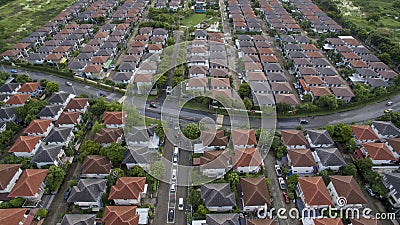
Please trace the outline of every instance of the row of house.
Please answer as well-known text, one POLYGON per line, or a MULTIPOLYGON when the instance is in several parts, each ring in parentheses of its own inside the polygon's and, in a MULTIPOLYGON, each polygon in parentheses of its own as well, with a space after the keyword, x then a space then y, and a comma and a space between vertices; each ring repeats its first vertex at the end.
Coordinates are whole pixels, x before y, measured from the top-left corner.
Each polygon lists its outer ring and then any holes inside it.
POLYGON ((373 54, 371 52, 368 48, 361 44, 358 40, 351 36, 340 36, 337 38, 328 38, 324 47, 325 50, 333 50, 337 54, 341 55, 341 61, 339 64, 347 66, 349 68, 354 70, 354 73, 348 78, 354 83, 363 83, 368 84, 371 88, 382 87, 386 87, 392 84, 394 79, 397 75, 397 73, 391 69, 377 57, 373 54))
POLYGON ((301 28, 288 12, 284 9, 279 0, 264 0, 260 1, 260 13, 262 13, 264 20, 269 26, 270 28, 275 30, 281 33, 292 32, 297 32, 301 31, 301 28))
POLYGON ((143 10, 148 3, 148 1, 142 0, 127 0, 115 11, 111 17, 113 22, 118 23, 124 22, 125 23, 137 23, 141 17, 143 10))
POLYGON ((261 30, 261 26, 257 19, 257 18, 253 10, 249 1, 243 0, 237 1, 239 0, 229 0, 227 6, 226 4, 226 9, 228 13, 228 17, 231 22, 234 31, 239 32, 260 32, 261 30))

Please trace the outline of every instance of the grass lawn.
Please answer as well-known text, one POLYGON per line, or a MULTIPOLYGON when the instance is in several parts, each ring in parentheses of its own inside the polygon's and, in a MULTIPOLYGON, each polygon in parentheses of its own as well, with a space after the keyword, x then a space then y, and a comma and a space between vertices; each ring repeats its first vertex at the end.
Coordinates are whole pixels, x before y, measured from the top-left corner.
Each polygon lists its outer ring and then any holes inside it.
POLYGON ((181 24, 188 27, 194 26, 198 24, 207 19, 208 19, 206 15, 207 14, 192 14, 188 17, 184 18, 181 20, 181 24))
POLYGON ((5 4, 0 6, 0 52, 10 48, 15 44, 46 23, 64 9, 76 2, 76 0, 12 0, 14 1, 9 1, 5 4))

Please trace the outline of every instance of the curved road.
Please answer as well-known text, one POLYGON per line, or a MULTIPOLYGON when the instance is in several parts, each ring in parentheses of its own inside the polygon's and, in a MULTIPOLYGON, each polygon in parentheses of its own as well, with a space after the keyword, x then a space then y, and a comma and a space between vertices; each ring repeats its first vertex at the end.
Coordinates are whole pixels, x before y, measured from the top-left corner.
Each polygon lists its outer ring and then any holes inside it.
MULTIPOLYGON (((386 106, 386 101, 381 102, 369 105, 350 111, 321 116, 317 116, 313 118, 303 118, 308 120, 309 124, 301 125, 306 128, 316 128, 334 123, 345 123, 349 124, 355 122, 357 123, 373 119, 384 114, 383 111, 388 108, 392 108, 395 112, 400 110, 400 94, 388 100, 394 103, 391 107, 386 106)), ((38 72, 29 71, 24 69, 19 69, 19 73, 25 73, 37 80, 46 79, 58 82, 60 85, 60 90, 71 92, 77 95, 84 94, 91 96, 97 96, 100 91, 105 94, 107 99, 116 101, 122 97, 123 95, 119 93, 114 93, 110 91, 102 90, 95 87, 86 85, 80 82, 74 81, 59 77, 38 72), (65 83, 66 81, 70 81, 73 85, 68 87, 65 83)), ((186 123, 200 120, 207 116, 215 119, 215 113, 203 112, 187 109, 181 109, 180 116, 182 123, 186 123)), ((295 128, 299 123, 299 119, 278 119, 277 129, 286 129, 295 128)), ((146 116, 158 119, 160 118, 160 107, 153 109, 147 107, 145 114, 146 116)), ((260 127, 260 119, 256 118, 250 118, 250 125, 254 128, 260 127)), ((229 126, 229 119, 227 116, 224 121, 224 125, 229 126)), ((8 73, 7 68, 2 67, 1 69, 8 73)))

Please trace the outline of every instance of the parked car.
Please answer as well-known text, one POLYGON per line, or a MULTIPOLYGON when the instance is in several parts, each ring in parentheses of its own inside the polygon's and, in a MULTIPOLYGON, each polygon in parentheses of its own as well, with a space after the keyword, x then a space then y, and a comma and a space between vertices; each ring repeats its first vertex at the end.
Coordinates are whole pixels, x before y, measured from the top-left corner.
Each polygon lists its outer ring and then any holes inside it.
POLYGON ((176 191, 176 183, 172 183, 170 187, 170 192, 173 193, 176 191))
POLYGON ((282 190, 286 190, 287 189, 286 184, 283 178, 279 177, 278 180, 280 187, 282 190))
POLYGON ((168 219, 169 221, 173 221, 174 217, 174 209, 170 208, 168 212, 168 219))
POLYGON ((289 204, 290 202, 290 200, 288 196, 287 192, 283 192, 284 199, 286 204, 289 204))
POLYGON ((300 120, 300 124, 307 124, 310 122, 308 120, 302 119, 300 120))
POLYGON ((279 165, 275 165, 275 167, 274 165, 277 176, 281 177, 282 175, 282 171, 279 165))
POLYGON ((11 68, 10 73, 18 73, 18 71, 14 69, 12 69, 11 68))
POLYGON ((365 188, 370 196, 373 197, 377 196, 376 195, 373 191, 369 186, 365 186, 365 188))
POLYGON ((176 180, 177 170, 175 169, 172 170, 172 175, 171 179, 174 180, 176 180))
POLYGON ((184 205, 183 198, 179 198, 178 203, 178 210, 183 210, 184 209, 184 205))
POLYGON ((388 106, 394 105, 393 104, 393 102, 389 101, 385 104, 388 106))
POLYGON ((150 105, 151 108, 157 108, 157 106, 155 102, 151 102, 150 105))
POLYGON ((72 189, 68 188, 64 195, 64 200, 67 200, 70 194, 71 190, 72 189))
POLYGON ((389 109, 384 110, 384 113, 389 113, 393 112, 393 109, 389 108, 389 109))
POLYGON ((68 81, 64 83, 68 86, 72 86, 72 83, 68 81))

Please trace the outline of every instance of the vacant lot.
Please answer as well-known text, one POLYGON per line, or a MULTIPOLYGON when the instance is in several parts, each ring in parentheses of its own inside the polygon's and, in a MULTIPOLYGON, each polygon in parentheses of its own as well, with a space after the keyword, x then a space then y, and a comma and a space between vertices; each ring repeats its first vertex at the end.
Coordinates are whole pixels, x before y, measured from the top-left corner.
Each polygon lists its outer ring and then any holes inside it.
POLYGON ((352 22, 356 23, 358 26, 368 28, 371 30, 378 30, 387 35, 389 35, 400 43, 400 0, 333 0, 338 6, 342 13, 345 18, 349 18, 352 22))
POLYGON ((47 22, 68 6, 72 5, 77 0, 18 0, 10 1, 2 0, 0 6, 0 52, 1 52, 9 48, 22 39, 47 22))
POLYGON ((184 18, 181 20, 181 24, 188 27, 195 26, 200 23, 207 19, 208 19, 206 15, 207 14, 192 14, 188 17, 184 18))

